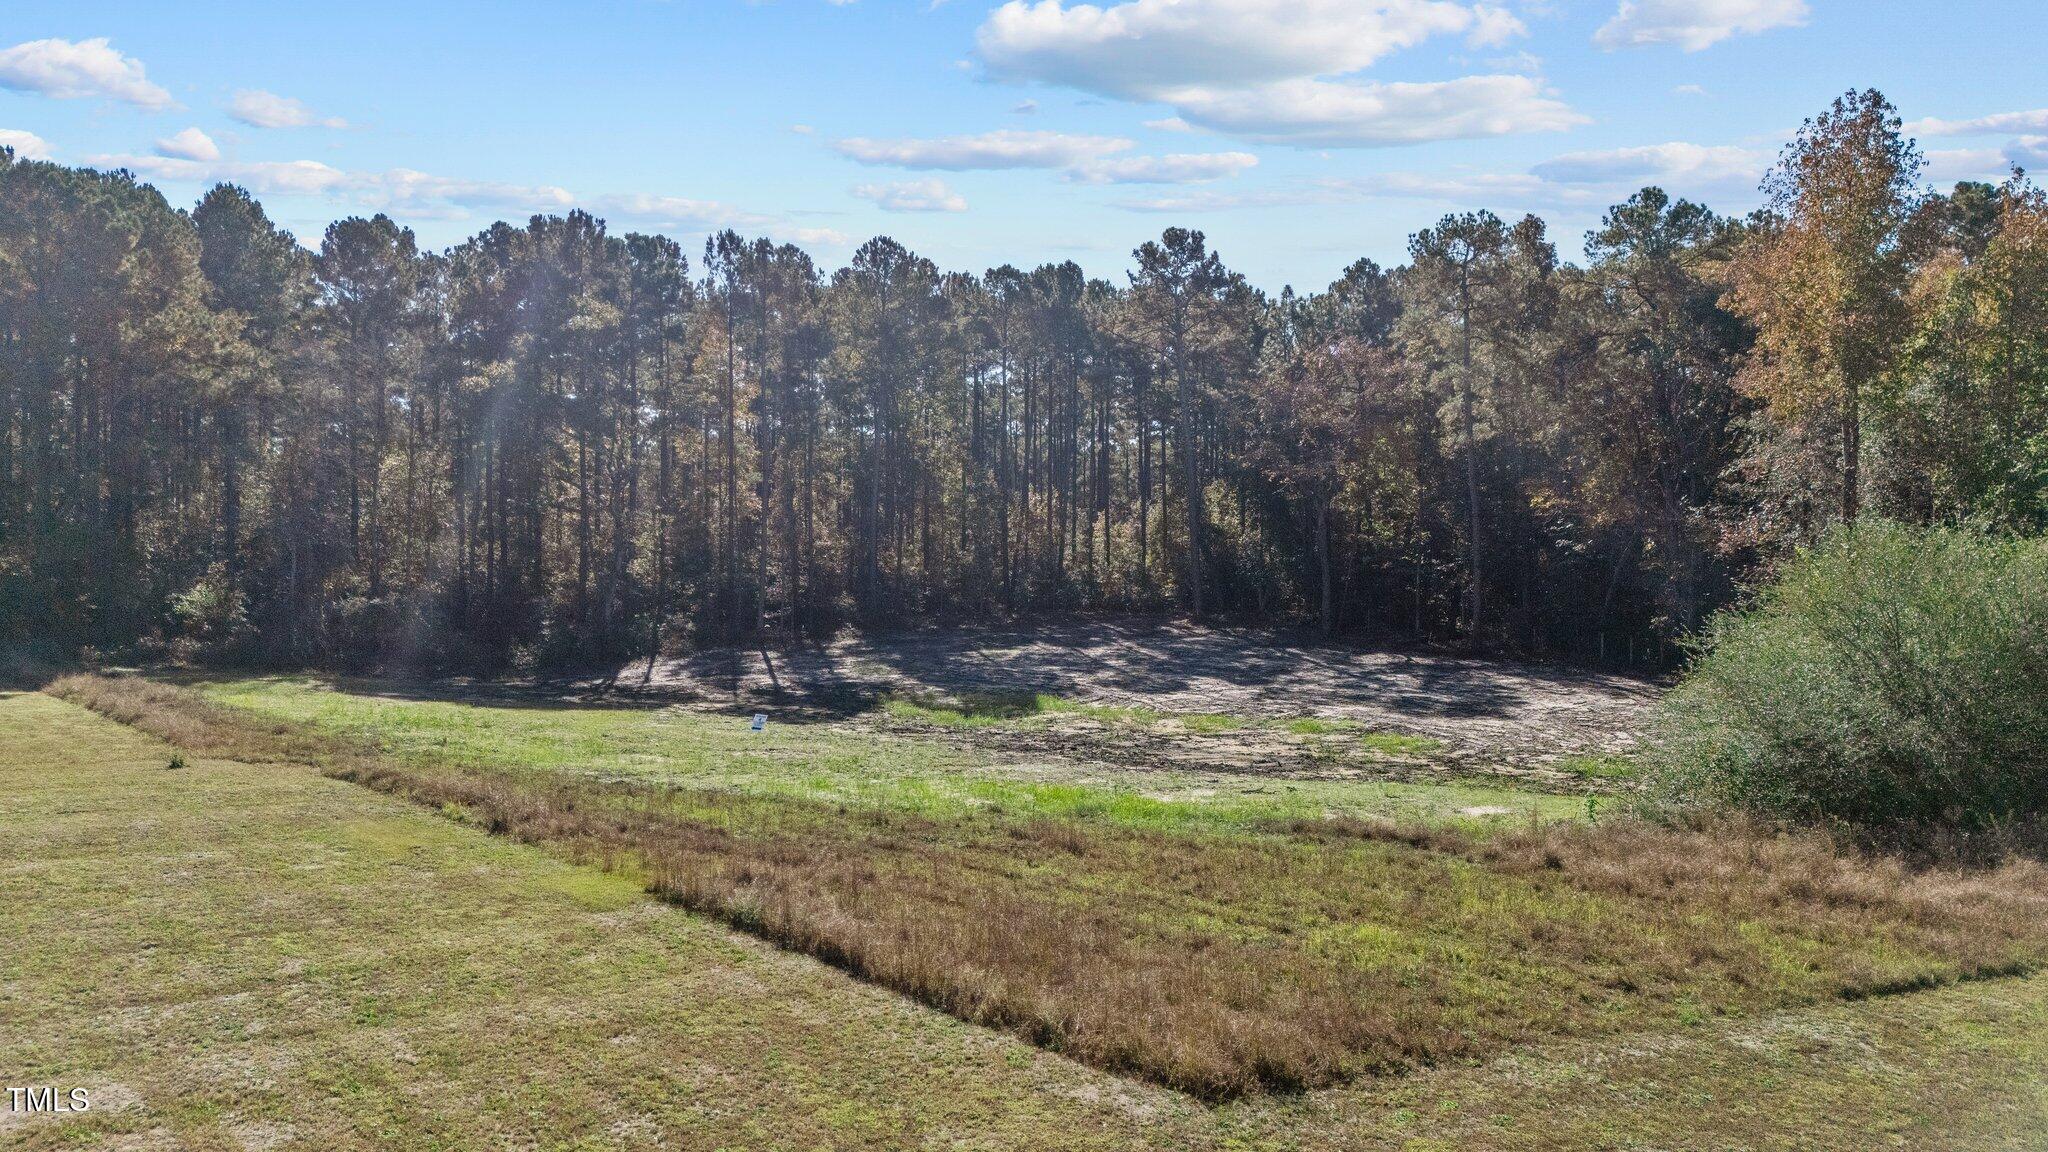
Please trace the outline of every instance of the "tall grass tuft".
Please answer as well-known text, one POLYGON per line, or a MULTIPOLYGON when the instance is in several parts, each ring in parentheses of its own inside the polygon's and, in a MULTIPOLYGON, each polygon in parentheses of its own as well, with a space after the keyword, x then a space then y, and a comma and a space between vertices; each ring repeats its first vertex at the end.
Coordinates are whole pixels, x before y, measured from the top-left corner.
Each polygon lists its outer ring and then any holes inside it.
POLYGON ((1835 531, 1794 561, 1751 607, 1715 619, 1690 675, 1663 703, 1649 753, 1652 797, 1672 809, 1730 807, 1778 819, 1844 825, 1885 840, 1984 832, 2032 822, 2048 803, 2048 541, 2000 539, 1963 528, 1916 529, 1880 521, 1835 531))

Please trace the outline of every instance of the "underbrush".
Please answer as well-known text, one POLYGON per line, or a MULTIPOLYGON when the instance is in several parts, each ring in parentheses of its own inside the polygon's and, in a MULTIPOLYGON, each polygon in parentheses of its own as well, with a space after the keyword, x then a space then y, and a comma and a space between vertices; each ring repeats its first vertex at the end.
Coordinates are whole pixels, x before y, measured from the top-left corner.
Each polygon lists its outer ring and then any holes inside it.
POLYGON ((992 726, 1027 717, 1058 711, 1064 702, 1051 694, 1019 692, 1015 693, 968 693, 948 698, 925 695, 890 695, 882 701, 883 712, 896 719, 953 728, 992 726))
POLYGON ((1630 781, 1637 777, 1639 769, 1635 762, 1625 757, 1610 755, 1574 755, 1565 757, 1556 764, 1557 768, 1581 779, 1595 781, 1630 781))
POLYGON ((1100 821, 981 812, 952 819, 726 791, 593 780, 522 767, 411 761, 310 726, 263 721, 185 690, 138 679, 68 678, 50 690, 194 752, 259 763, 301 763, 426 805, 489 829, 643 878, 651 892, 975 1022, 1010 1030, 1054 1051, 1211 1098, 1319 1087, 1351 1077, 1488 1054, 1540 1036, 1599 1034, 2031 969, 2048 958, 2048 875, 2027 862, 1981 872, 1916 870, 1838 850, 1824 838, 1729 825, 1682 832, 1622 820, 1593 827, 1530 826, 1486 835, 1360 820, 1310 820, 1234 834, 1146 831, 1100 821))
POLYGON ((1904 843, 1962 833, 1995 833, 2048 811, 2048 541, 2015 541, 1958 529, 1915 529, 1877 521, 1834 532, 1794 562, 1750 609, 1718 617, 1687 680, 1665 700, 1649 751, 1655 795, 1668 808, 1692 810, 1726 807, 1799 822, 1838 822, 1876 839, 1904 843))

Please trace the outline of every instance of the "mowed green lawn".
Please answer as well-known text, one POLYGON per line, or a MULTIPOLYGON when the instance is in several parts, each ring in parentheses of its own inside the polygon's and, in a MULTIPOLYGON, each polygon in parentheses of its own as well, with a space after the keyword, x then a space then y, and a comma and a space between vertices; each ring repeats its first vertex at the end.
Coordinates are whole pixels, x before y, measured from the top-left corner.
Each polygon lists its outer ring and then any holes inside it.
POLYGON ((0 1114, 0 1146, 30 1148, 1408 1148, 2030 1148, 2048 1122, 2048 978, 2002 980, 1740 1020, 1676 1021, 1626 1037, 1536 1045, 1485 1063, 1450 1066, 1308 1094, 1209 1107, 1164 1089, 1111 1076, 958 1021, 643 896, 636 885, 296 766, 184 758, 167 745, 45 695, 5 695, 0 709, 0 1084, 88 1088, 94 1110, 63 1119, 0 1114))
POLYGON ((1126 1087, 646 898, 635 884, 470 830, 379 794, 302 770, 193 758, 169 770, 172 748, 47 696, 15 695, 1 699, 0 907, 7 909, 0 973, 0 1081, 88 1087, 94 1110, 66 1123, 5 1118, 0 1147, 122 1146, 125 1135, 190 1147, 656 1147, 891 1147, 937 1135, 1004 1147, 1051 1130, 1084 1147, 1121 1124, 1126 1087))

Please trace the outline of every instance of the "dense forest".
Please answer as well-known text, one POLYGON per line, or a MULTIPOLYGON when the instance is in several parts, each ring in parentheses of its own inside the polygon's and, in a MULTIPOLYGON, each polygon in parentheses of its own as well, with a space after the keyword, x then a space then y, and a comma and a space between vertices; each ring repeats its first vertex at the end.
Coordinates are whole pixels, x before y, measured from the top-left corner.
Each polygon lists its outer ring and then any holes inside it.
POLYGON ((1890 105, 1876 92, 1847 95, 1803 127, 1765 183, 1766 208, 1739 220, 1647 188, 1605 214, 1581 267, 1561 261, 1542 220, 1456 214, 1414 235, 1405 267, 1358 261, 1323 292, 1262 294, 1186 229, 1140 246, 1122 282, 1091 279, 1073 263, 952 273, 881 237, 829 274, 798 248, 724 232, 693 254, 661 235, 616 235, 582 212, 495 225, 442 254, 384 215, 335 222, 310 252, 242 189, 221 185, 185 212, 130 175, 0 157, 0 644, 281 662, 614 661, 703 644, 820 636, 838 627, 1103 609, 1294 621, 1363 637, 1447 639, 1536 653, 1652 659, 1794 547, 1859 514, 2038 533, 2048 524, 2048 201, 2024 176, 1933 193, 1890 105))

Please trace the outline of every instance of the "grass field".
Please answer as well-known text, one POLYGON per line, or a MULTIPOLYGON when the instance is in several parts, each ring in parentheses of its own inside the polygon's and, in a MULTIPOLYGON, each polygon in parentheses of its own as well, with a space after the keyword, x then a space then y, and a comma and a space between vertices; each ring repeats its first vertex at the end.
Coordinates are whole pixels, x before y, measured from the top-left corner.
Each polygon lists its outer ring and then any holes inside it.
POLYGON ((1675 1013, 1605 1038, 1540 1040, 1510 1053, 1302 1094, 1209 1105, 1145 1082, 1112 1076, 967 1024, 642 895, 639 885, 287 763, 245 764, 180 750, 44 695, 1 697, 0 899, 9 912, 9 946, 0 959, 0 1078, 89 1088, 96 1107, 80 1117, 0 1119, 0 1144, 30 1148, 416 1148, 500 1146, 555 1148, 1844 1148, 2022 1149, 2048 1121, 2048 979, 2009 979, 1738 1019, 1675 1013))
MULTIPOLYGON (((258 715, 355 737, 417 764, 454 764, 618 782, 686 786, 948 819, 994 808, 1022 818, 1090 816, 1133 828, 1229 831, 1280 821, 1336 815, 1471 824, 1492 822, 1460 814, 1467 809, 1505 809, 1519 819, 1582 817, 1582 798, 1512 790, 1476 781, 1422 784, 1383 780, 1329 780, 1085 766, 1057 757, 999 758, 939 741, 849 730, 811 718, 775 719, 762 734, 749 731, 747 717, 675 708, 577 705, 530 695, 458 700, 406 694, 389 683, 256 678, 195 682, 208 698, 258 715)), ((899 715, 977 725, 1085 711, 1134 724, 1156 724, 1162 715, 1141 710, 1097 708, 1036 696, 1030 705, 969 705, 968 712, 893 702, 899 715)), ((1426 738, 1351 732, 1369 746, 1409 749, 1428 745, 1426 738)), ((1344 723, 1311 722, 1318 727, 1350 731, 1344 723)))
POLYGON ((1145 795, 1123 780, 1016 781, 960 751, 882 735, 791 725, 758 736, 721 714, 408 699, 282 681, 209 683, 205 695, 139 680, 65 680, 56 690, 193 748, 255 761, 303 762, 437 806, 459 818, 635 875, 657 894, 950 1012, 1099 1066, 1211 1098, 1329 1086, 1353 1078, 1493 1055, 1546 1037, 1598 1036, 2030 970, 2048 951, 2037 868, 2019 864, 1993 875, 1910 873, 1841 856, 1821 842, 1723 831, 1688 835, 1634 825, 1483 821, 1437 800, 1410 806, 1428 818, 1398 823, 1331 806, 1311 814, 1298 794, 1145 795))
POLYGON ((1140 706, 1088 704, 1045 693, 967 693, 945 700, 894 695, 884 700, 884 710, 892 717, 949 729, 1010 728, 1023 730, 1042 718, 1080 717, 1118 734, 1135 730, 1216 733, 1263 729, 1303 736, 1336 736, 1357 750, 1368 753, 1419 756, 1439 751, 1443 742, 1426 736, 1370 731, 1360 721, 1306 717, 1286 719, 1244 717, 1221 713, 1171 713, 1140 706))

